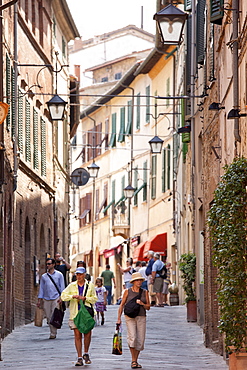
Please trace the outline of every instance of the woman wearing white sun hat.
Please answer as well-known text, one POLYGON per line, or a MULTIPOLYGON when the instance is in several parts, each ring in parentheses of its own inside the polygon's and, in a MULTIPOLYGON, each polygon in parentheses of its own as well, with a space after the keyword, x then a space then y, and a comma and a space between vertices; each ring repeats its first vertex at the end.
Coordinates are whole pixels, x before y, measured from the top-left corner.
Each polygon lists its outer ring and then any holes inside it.
POLYGON ((139 306, 139 313, 134 317, 129 317, 125 312, 125 318, 127 329, 127 340, 130 350, 132 358, 131 368, 139 368, 143 367, 138 363, 138 358, 140 351, 144 350, 144 345, 146 330, 146 310, 150 310, 150 304, 148 292, 147 290, 141 288, 142 282, 146 279, 138 272, 134 272, 130 281, 133 286, 125 290, 123 296, 118 312, 118 317, 117 324, 121 324, 121 316, 124 309, 128 302, 134 299, 139 306))

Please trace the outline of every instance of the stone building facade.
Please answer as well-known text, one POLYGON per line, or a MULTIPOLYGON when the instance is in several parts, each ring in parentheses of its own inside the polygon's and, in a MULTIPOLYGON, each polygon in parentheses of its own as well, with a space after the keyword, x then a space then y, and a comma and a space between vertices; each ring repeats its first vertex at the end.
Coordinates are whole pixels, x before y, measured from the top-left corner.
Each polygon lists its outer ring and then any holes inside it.
POLYGON ((9 104, 9 112, 1 127, 1 155, 0 202, 1 206, 0 219, 0 262, 2 269, 1 304, 0 308, 1 314, 0 321, 2 337, 6 336, 14 327, 32 321, 34 316, 40 277, 45 270, 45 260, 47 256, 53 257, 57 250, 68 260, 69 228, 69 219, 68 215, 69 205, 69 130, 70 116, 67 108, 64 121, 51 121, 46 102, 57 92, 69 100, 68 42, 79 35, 65 0, 43 1, 21 1, 4 10, 0 25, 2 41, 1 91, 0 101, 9 104))

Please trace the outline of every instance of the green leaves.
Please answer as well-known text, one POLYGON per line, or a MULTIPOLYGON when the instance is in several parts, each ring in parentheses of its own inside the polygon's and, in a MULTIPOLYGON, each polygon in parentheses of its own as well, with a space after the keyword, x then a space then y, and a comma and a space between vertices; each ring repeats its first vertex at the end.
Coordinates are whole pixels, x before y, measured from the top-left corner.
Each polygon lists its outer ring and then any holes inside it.
POLYGON ((212 241, 213 259, 213 264, 217 267, 218 271, 217 283, 218 283, 217 297, 220 308, 220 320, 219 327, 221 332, 225 333, 225 341, 226 349, 230 352, 230 346, 234 346, 237 352, 243 347, 247 334, 247 282, 246 263, 247 241, 246 215, 247 207, 247 195, 246 191, 247 179, 247 160, 244 158, 236 158, 231 165, 223 167, 226 171, 216 189, 214 194, 215 196, 213 204, 208 214, 208 221, 209 229, 212 241))
POLYGON ((183 288, 185 292, 186 296, 185 301, 186 303, 191 300, 195 301, 196 300, 194 283, 195 282, 196 274, 196 257, 194 253, 188 253, 182 254, 179 263, 179 268, 181 272, 182 272, 181 277, 184 281, 183 288))

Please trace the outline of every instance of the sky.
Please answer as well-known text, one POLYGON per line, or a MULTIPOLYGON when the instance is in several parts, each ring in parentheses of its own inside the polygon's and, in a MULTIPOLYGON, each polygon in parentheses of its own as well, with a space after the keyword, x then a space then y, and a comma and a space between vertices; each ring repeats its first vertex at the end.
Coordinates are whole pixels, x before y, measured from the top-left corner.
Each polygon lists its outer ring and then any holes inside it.
POLYGON ((143 5, 143 29, 151 33, 155 34, 155 22, 152 18, 156 11, 156 0, 126 0, 122 1, 118 0, 67 0, 70 10, 77 28, 84 40, 89 38, 95 36, 121 28, 131 24, 141 28, 141 10, 143 5))

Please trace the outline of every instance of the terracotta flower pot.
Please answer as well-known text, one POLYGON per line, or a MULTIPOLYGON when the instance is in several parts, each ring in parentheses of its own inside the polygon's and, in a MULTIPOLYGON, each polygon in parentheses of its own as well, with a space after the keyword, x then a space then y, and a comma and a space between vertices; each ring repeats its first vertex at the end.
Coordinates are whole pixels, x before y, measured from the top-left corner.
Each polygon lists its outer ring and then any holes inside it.
POLYGON ((229 355, 229 370, 246 370, 247 368, 247 352, 241 352, 239 353, 233 353, 229 355))
POLYGON ((195 301, 188 301, 187 304, 187 321, 190 322, 196 322, 197 320, 197 302, 195 301))

